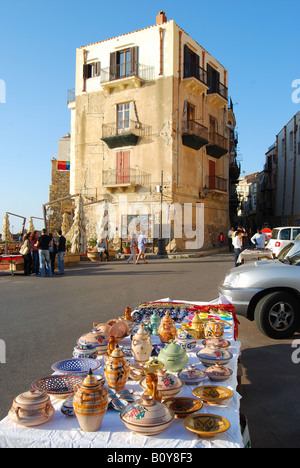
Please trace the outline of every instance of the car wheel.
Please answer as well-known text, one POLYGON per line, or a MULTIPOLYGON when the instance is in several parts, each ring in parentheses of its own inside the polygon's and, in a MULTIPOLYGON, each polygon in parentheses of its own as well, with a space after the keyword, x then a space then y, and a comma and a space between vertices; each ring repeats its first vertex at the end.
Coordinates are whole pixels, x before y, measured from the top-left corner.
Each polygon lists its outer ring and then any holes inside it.
POLYGON ((275 293, 270 293, 261 299, 256 306, 254 314, 255 321, 257 326, 260 331, 271 338, 278 339, 291 337, 298 329, 300 325, 299 300, 290 293, 280 292, 275 293))

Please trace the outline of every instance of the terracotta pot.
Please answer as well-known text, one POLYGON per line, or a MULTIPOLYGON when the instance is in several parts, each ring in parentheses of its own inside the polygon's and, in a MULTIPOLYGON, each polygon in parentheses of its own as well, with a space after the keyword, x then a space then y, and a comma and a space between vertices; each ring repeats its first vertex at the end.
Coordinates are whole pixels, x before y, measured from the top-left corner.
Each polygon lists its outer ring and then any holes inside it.
POLYGON ((91 369, 83 383, 75 387, 75 393, 73 403, 74 411, 81 429, 85 432, 93 432, 98 430, 101 426, 103 418, 108 406, 108 389, 102 386, 102 382, 99 382, 93 375, 91 369))

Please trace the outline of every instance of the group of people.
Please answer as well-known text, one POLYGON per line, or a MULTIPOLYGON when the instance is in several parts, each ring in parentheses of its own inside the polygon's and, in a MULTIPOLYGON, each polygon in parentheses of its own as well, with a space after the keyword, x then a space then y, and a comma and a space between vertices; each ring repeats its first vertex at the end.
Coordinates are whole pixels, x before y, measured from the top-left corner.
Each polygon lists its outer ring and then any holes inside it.
POLYGON ((144 263, 147 264, 145 252, 146 250, 146 241, 147 243, 146 237, 141 231, 136 237, 136 233, 132 233, 130 237, 130 252, 131 252, 130 256, 127 260, 128 265, 131 261, 134 264, 138 264, 140 259, 142 258, 144 263), (136 248, 137 248, 139 252, 137 258, 136 257, 136 248))
POLYGON ((24 274, 26 275, 46 277, 45 276, 51 277, 55 272, 55 259, 57 256, 58 270, 57 275, 64 275, 64 260, 66 249, 66 239, 62 234, 61 230, 57 231, 57 239, 55 239, 51 233, 47 235, 47 229, 42 229, 40 236, 37 231, 25 234, 20 248, 20 252, 23 256, 24 262, 24 274))
POLYGON ((260 250, 266 248, 271 238, 271 234, 272 232, 268 225, 265 223, 263 228, 258 228, 256 233, 254 235, 251 229, 247 230, 243 227, 239 226, 237 229, 231 228, 228 233, 229 244, 229 248, 230 252, 234 251, 235 257, 235 265, 236 267, 240 265, 238 260, 241 253, 245 248, 259 249, 260 250))

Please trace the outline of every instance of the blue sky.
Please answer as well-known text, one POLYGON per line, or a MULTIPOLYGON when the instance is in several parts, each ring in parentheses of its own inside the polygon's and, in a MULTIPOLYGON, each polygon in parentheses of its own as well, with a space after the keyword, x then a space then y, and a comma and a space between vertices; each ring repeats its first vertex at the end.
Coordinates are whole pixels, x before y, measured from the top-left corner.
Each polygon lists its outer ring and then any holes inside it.
MULTIPOLYGON (((211 2, 199 0, 165 0, 148 2, 115 0, 111 2, 103 1, 54 0, 50 2, 31 0, 0 0, 0 231, 5 211, 28 217, 42 217, 42 205, 48 201, 51 170, 51 158, 57 154, 57 141, 70 130, 70 114, 66 102, 67 90, 75 87, 75 50, 80 46, 153 25, 157 14, 161 10, 165 11, 167 18, 173 20, 229 70, 229 93, 234 104, 239 136, 239 154, 243 173, 247 174, 262 170, 266 150, 275 141, 276 135, 299 109, 299 104, 292 102, 292 82, 300 78, 299 43, 299 24, 300 0, 253 0, 249 2, 233 0, 211 2)), ((21 221, 15 217, 9 217, 15 233, 21 228, 21 221)), ((42 222, 34 222, 37 229, 42 227, 42 222)))

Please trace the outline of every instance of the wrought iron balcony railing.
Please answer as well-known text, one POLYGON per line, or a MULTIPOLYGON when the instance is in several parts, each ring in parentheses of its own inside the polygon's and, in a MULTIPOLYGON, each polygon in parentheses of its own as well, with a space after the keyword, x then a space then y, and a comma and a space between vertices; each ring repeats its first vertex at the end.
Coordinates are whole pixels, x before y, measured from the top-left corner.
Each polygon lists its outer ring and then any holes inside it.
POLYGON ((135 61, 131 62, 126 62, 122 64, 119 64, 111 66, 110 67, 101 69, 100 80, 101 84, 116 80, 127 78, 133 76, 137 77, 144 81, 149 81, 153 80, 154 76, 154 67, 141 64, 135 61))
POLYGON ((214 82, 209 85, 209 90, 208 88, 207 94, 217 94, 224 98, 224 99, 228 101, 228 89, 225 85, 220 82, 214 82))
POLYGON ((102 127, 102 138, 109 138, 124 135, 133 134, 139 137, 149 136, 151 131, 151 127, 143 124, 139 122, 127 119, 118 122, 103 124, 102 127))
POLYGON ((227 179, 217 176, 208 176, 210 175, 206 176, 206 185, 209 189, 209 191, 213 191, 217 190, 218 191, 227 192, 227 179))
POLYGON ((123 168, 125 169, 111 170, 103 170, 102 175, 102 182, 103 186, 110 187, 115 187, 123 185, 134 186, 139 185, 144 186, 150 184, 150 174, 144 172, 138 169, 134 168, 123 168))

